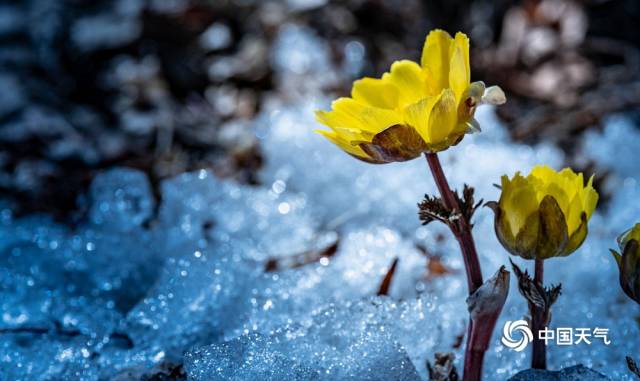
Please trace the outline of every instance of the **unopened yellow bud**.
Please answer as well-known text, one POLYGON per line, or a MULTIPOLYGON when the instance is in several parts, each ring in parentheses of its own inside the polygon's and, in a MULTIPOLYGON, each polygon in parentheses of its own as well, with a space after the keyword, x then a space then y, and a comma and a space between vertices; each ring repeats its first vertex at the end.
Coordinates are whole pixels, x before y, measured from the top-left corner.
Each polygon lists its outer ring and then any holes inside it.
POLYGON ((592 186, 592 177, 585 186, 582 173, 577 174, 567 167, 558 173, 547 166, 536 166, 527 177, 522 177, 519 172, 512 178, 502 177, 502 192, 498 203, 493 202, 488 204, 495 211, 495 228, 497 236, 502 245, 512 254, 528 259, 543 259, 559 256, 566 256, 574 252, 583 242, 587 234, 587 224, 597 204, 598 194, 592 186))

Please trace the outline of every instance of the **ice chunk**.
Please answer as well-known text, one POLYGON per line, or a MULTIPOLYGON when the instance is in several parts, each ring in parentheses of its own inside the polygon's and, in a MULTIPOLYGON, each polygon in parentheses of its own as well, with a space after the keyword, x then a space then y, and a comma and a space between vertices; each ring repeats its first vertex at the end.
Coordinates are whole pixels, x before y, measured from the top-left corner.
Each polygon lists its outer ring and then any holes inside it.
POLYGON ((236 258, 226 256, 223 247, 210 250, 205 248, 169 258, 155 287, 129 314, 127 318, 126 327, 136 347, 148 349, 153 352, 162 352, 169 358, 180 358, 183 350, 191 346, 217 340, 225 331, 241 324, 248 308, 249 300, 248 294, 255 277, 251 267, 236 258))
MULTIPOLYGON (((127 280, 127 266, 123 266, 122 272, 114 271, 119 262, 111 260, 98 264, 87 258, 87 254, 100 256, 104 248, 108 254, 119 256, 125 253, 95 243, 95 238, 85 232, 75 235, 48 220, 31 218, 14 221, 12 226, 2 226, 2 234, 11 234, 14 238, 7 243, 0 258, 0 331, 0 366, 7 378, 12 380, 31 379, 95 379, 96 368, 89 363, 109 338, 122 316, 119 312, 138 291, 121 293, 122 287, 131 288, 127 280)), ((144 282, 138 281, 136 286, 144 291, 144 282)), ((117 248, 126 250, 126 246, 118 244, 117 248)))
POLYGON ((315 380, 319 377, 314 371, 290 359, 285 355, 274 350, 267 338, 256 334, 245 336, 230 342, 199 348, 186 354, 185 366, 189 379, 196 381, 235 380, 281 380, 285 379, 300 380, 315 380))
POLYGON ((56 379, 96 379, 100 369, 96 362, 105 360, 103 354, 119 346, 118 341, 130 341, 126 333, 118 333, 117 329, 124 314, 137 304, 150 287, 157 276, 159 260, 152 249, 151 233, 140 225, 149 218, 154 203, 146 176, 140 172, 127 169, 115 169, 97 177, 91 187, 90 222, 72 230, 43 217, 15 218, 7 214, 0 226, 0 290, 1 309, 0 334, 4 337, 0 357, 12 379, 30 379, 37 377, 56 379))
POLYGON ((166 261, 155 287, 128 315, 126 326, 136 346, 151 348, 150 352, 164 351, 167 357, 179 358, 185 347, 214 341, 228 331, 236 330, 244 324, 251 306, 251 300, 263 284, 260 277, 264 269, 264 261, 293 253, 307 246, 315 237, 315 225, 306 206, 305 199, 293 194, 285 194, 278 186, 271 189, 257 189, 221 181, 206 170, 180 176, 162 184, 162 202, 157 225, 152 233, 159 244, 157 249, 166 261))
POLYGON ((318 224, 314 212, 304 196, 285 192, 282 184, 273 184, 271 189, 253 188, 219 180, 209 172, 205 170, 179 176, 162 184, 163 203, 159 213, 159 222, 164 234, 169 234, 167 241, 169 246, 189 245, 194 250, 207 243, 213 243, 228 247, 242 257, 254 260, 263 261, 271 257, 285 255, 301 251, 314 239, 318 224))
POLYGON ((331 305, 317 310, 309 320, 290 324, 267 336, 248 334, 227 343, 216 344, 190 352, 186 357, 186 368, 189 376, 199 379, 253 379, 257 378, 280 379, 302 375, 306 378, 326 380, 341 379, 397 379, 420 380, 416 370, 406 351, 394 338, 395 329, 404 322, 415 323, 409 320, 415 316, 400 315, 400 311, 409 312, 386 299, 373 299, 368 301, 342 305, 331 305), (274 362, 280 362, 281 368, 270 368, 274 362))
MULTIPOLYGON (((95 242, 85 235, 74 235, 66 229, 46 219, 36 218, 25 218, 3 227, 0 236, 11 235, 12 239, 5 242, 0 260, 0 289, 2 312, 2 326, 9 328, 28 326, 43 326, 47 328, 53 324, 70 325, 74 328, 103 333, 109 326, 106 321, 93 321, 94 317, 99 316, 104 319, 110 312, 105 300, 104 316, 91 305, 91 300, 100 296, 105 297, 118 286, 110 287, 108 293, 97 280, 99 276, 114 267, 93 266, 86 253, 99 254, 95 249, 95 242)), ((111 311, 116 303, 111 298, 111 311)))
POLYGON ((368 229, 330 233, 317 237, 317 245, 305 251, 307 260, 311 257, 312 261, 302 266, 298 263, 287 268, 286 264, 291 260, 284 256, 279 259, 286 265, 274 267, 274 271, 264 275, 262 282, 255 286, 257 290, 251 298, 252 309, 250 317, 243 326, 243 330, 258 330, 262 332, 269 332, 285 324, 293 318, 308 315, 317 307, 331 301, 351 301, 376 295, 385 276, 394 260, 398 258, 398 265, 388 294, 398 298, 412 298, 419 294, 418 290, 424 290, 427 274, 426 266, 427 260, 410 241, 404 239, 395 231, 381 227, 373 227, 368 229), (313 257, 317 251, 327 250, 332 245, 336 245, 335 253, 329 252, 327 256, 313 257))
POLYGON ((5 380, 25 381, 30 380, 62 380, 66 379, 83 380, 98 380, 97 370, 90 362, 91 355, 96 353, 87 344, 89 338, 80 336, 33 335, 29 333, 13 334, 2 333, 3 340, 0 340, 0 379, 5 380))

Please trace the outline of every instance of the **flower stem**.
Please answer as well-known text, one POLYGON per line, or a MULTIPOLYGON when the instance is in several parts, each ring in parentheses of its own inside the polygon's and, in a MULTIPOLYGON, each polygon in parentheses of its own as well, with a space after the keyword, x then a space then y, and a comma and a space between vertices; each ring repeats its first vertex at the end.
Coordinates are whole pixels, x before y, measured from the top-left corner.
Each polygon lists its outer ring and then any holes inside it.
MULTIPOLYGON (((547 320, 548 311, 543 308, 538 307, 530 303, 530 307, 532 319, 532 329, 534 337, 532 348, 532 368, 537 369, 546 369, 546 346, 544 341, 540 339, 539 331, 545 328, 545 324, 547 320)), ((542 288, 543 287, 544 265, 544 259, 535 259, 534 282, 542 288)))
POLYGON ((462 252, 465 268, 469 292, 470 295, 479 288, 483 284, 482 273, 470 227, 470 223, 462 215, 460 206, 456 197, 450 188, 444 173, 438 157, 436 153, 424 153, 437 187, 440 193, 445 206, 461 216, 456 222, 457 228, 453 232, 460 246, 462 252))
MULTIPOLYGON (((426 159, 445 206, 460 216, 455 222, 451 229, 460 246, 464 262, 469 294, 470 295, 482 286, 483 282, 481 269, 472 234, 470 222, 462 214, 458 200, 449 186, 438 157, 436 153, 425 153, 426 159)), ((482 324, 482 327, 471 318, 468 327, 463 376, 463 381, 477 381, 481 380, 484 354, 490 337, 494 327, 497 316, 494 317, 492 324, 482 324)))

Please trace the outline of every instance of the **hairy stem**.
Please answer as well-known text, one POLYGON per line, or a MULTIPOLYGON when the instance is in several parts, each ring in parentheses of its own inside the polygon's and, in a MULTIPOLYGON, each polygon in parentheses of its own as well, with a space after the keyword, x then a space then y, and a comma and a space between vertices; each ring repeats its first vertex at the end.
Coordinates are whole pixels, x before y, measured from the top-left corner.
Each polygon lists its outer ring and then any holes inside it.
MULTIPOLYGON (((425 156, 432 174, 445 206, 461 217, 456 220, 452 231, 460 246, 464 262, 469 294, 473 293, 482 286, 483 282, 481 269, 472 234, 470 222, 462 215, 460 206, 456 197, 449 186, 438 157, 436 153, 426 153, 425 156)), ((488 336, 490 337, 495 323, 489 327, 477 327, 477 323, 470 319, 467 335, 463 377, 463 381, 477 381, 481 379, 483 359, 486 347, 480 343, 488 336)))
MULTIPOLYGON (((540 339, 539 331, 545 328, 548 312, 545 308, 538 307, 530 303, 530 310, 532 318, 532 329, 534 337, 532 348, 532 368, 537 369, 546 369, 546 346, 544 341, 540 339)), ((544 259, 535 259, 534 280, 535 283, 542 288, 544 286, 543 282, 544 270, 544 259)))

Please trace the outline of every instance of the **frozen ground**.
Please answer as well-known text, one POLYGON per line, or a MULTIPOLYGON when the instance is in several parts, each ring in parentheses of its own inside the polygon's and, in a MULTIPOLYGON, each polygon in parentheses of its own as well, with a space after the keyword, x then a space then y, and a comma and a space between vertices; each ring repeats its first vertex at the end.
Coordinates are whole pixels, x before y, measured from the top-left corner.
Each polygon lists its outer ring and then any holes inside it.
MULTIPOLYGON (((264 186, 252 188, 222 181, 205 171, 184 174, 163 183, 160 201, 155 200, 143 173, 117 167, 97 177, 86 200, 90 207, 88 221, 73 229, 59 225, 43 215, 17 219, 5 208, 0 215, 0 305, 0 379, 5 380, 109 379, 160 364, 181 364, 191 380, 236 379, 426 379, 425 361, 439 351, 454 351, 460 369, 462 349, 454 345, 466 327, 466 284, 458 248, 443 225, 419 226, 416 204, 425 193, 434 194, 435 187, 423 160, 377 167, 356 161, 314 133, 313 109, 328 106, 330 99, 319 90, 324 83, 306 83, 301 95, 290 101, 276 96, 254 122, 267 162, 260 176, 264 186), (394 257, 400 260, 388 297, 374 296, 394 257), (427 259, 417 245, 440 257, 448 272, 441 276, 427 271, 427 259), (302 266, 291 266, 293 256, 300 262, 337 245, 336 253, 302 266), (264 271, 275 262, 278 271, 264 271)), ((587 136, 583 145, 584 154, 615 174, 610 187, 615 190, 607 210, 600 208, 590 223, 591 232, 584 246, 571 257, 547 261, 546 282, 563 284, 564 293, 553 309, 553 325, 563 327, 607 327, 612 343, 548 348, 551 369, 582 363, 617 380, 631 380, 623 359, 640 348, 637 305, 625 298, 618 285, 616 267, 608 251, 617 235, 640 219, 640 173, 633 163, 635 150, 618 150, 621 143, 640 146, 639 130, 622 116, 609 121, 604 133, 587 136)), ((480 199, 496 200, 500 175, 529 170, 534 164, 562 165, 562 153, 550 146, 531 147, 512 143, 490 109, 484 108, 477 114, 485 132, 465 138, 461 144, 441 155, 451 185, 473 184, 480 199)), ((341 77, 346 68, 333 68, 324 55, 328 49, 301 27, 290 26, 271 57, 280 64, 280 84, 289 90, 306 77, 330 71, 328 82, 341 77), (301 51, 321 52, 313 63, 301 51)), ((528 352, 515 353, 500 344, 499 334, 504 321, 521 319, 527 309, 512 278, 510 296, 497 327, 485 365, 486 379, 505 379, 528 366, 528 352)), ((476 213, 474 230, 485 278, 509 260, 494 236, 492 212, 483 207, 476 213)))

